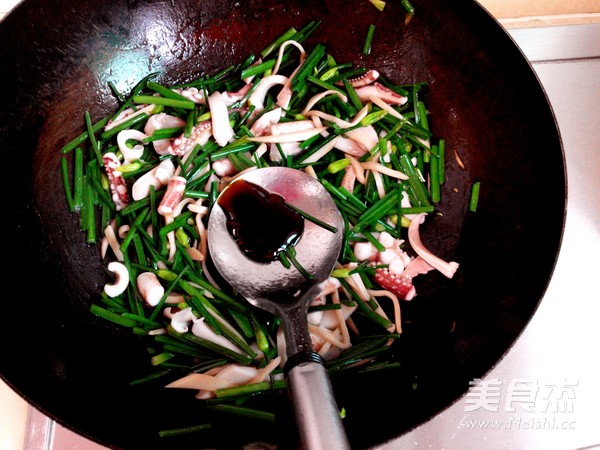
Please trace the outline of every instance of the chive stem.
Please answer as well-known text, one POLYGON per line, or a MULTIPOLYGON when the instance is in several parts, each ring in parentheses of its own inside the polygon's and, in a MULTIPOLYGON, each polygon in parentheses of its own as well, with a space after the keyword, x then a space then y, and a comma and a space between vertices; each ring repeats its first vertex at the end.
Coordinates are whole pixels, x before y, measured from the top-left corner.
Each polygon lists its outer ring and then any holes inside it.
POLYGON ((159 430, 159 437, 167 437, 180 436, 209 430, 213 427, 212 423, 206 423, 182 428, 159 430))
POLYGON ((152 104, 177 108, 187 109, 190 110, 195 108, 195 104, 192 100, 165 97, 148 95, 137 95, 132 98, 134 103, 143 104, 152 104))
POLYGON ((480 192, 480 182, 478 181, 472 184, 469 205, 469 211, 474 212, 478 211, 477 210, 480 192))
POLYGON ((327 223, 307 213, 301 209, 289 203, 285 205, 299 214, 304 218, 329 231, 333 233, 337 232, 338 228, 327 223))
POLYGON ((368 28, 363 48, 363 54, 368 55, 371 53, 371 49, 373 37, 375 29, 375 25, 374 24, 370 24, 368 28))

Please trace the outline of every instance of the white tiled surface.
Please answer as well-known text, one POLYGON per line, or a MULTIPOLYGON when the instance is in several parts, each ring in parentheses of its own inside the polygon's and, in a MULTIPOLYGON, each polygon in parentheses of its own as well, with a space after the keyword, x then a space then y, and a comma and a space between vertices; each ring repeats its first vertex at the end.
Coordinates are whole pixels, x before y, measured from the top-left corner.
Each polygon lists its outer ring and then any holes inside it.
MULTIPOLYGON (((600 329, 597 325, 597 318, 600 313, 600 300, 595 282, 600 271, 595 255, 600 254, 600 106, 600 25, 587 25, 582 27, 548 28, 535 30, 511 29, 512 36, 530 59, 547 92, 557 118, 564 142, 569 178, 569 202, 564 241, 555 272, 547 292, 535 317, 504 360, 489 375, 508 380, 512 377, 537 377, 543 380, 553 377, 578 379, 580 383, 577 393, 576 430, 517 430, 509 433, 499 430, 480 431, 466 430, 460 425, 464 417, 464 403, 456 405, 386 448, 390 450, 415 448, 478 449, 498 448, 529 449, 555 449, 600 448, 600 431, 597 409, 600 404, 600 362, 593 355, 600 340, 600 329), (567 319, 566 311, 576 322, 567 319)), ((39 412, 33 410, 4 383, 0 380, 0 450, 71 450, 75 448, 90 450, 100 448, 45 419, 39 412), (26 434, 28 412, 33 423, 46 425, 33 434, 26 434), (53 440, 47 441, 47 431, 52 431, 53 440)), ((544 0, 480 0, 481 4, 499 15, 501 23, 512 29, 518 14, 532 14, 532 7, 539 14, 546 12, 554 15, 552 24, 564 19, 564 7, 571 8, 569 18, 579 17, 579 23, 599 22, 600 0, 583 0, 568 2, 544 0)), ((16 4, 17 0, 0 0, 0 18, 16 4)))
POLYGON ((0 0, 0 19, 14 7, 19 1, 20 0, 0 0))
POLYGON ((0 385, 0 450, 19 450, 23 449, 24 435, 28 409, 27 403, 13 392, 3 381, 0 385))

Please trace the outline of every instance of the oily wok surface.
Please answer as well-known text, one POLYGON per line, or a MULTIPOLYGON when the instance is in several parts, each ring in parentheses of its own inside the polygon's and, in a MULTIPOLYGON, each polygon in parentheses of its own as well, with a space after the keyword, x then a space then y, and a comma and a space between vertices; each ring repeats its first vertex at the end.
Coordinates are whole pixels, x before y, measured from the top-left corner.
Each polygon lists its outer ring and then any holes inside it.
POLYGON ((403 302, 403 336, 393 349, 401 369, 333 380, 339 406, 346 408, 345 426, 353 448, 367 448, 393 439, 438 413, 466 392, 470 380, 484 375, 510 347, 534 313, 552 272, 562 235, 566 190, 562 147, 552 112, 531 67, 502 28, 473 1, 412 0, 417 13, 407 26, 399 2, 390 2, 381 13, 367 1, 152 1, 89 1, 25 0, 0 23, 0 99, 0 143, 7 177, 5 236, 16 250, 10 252, 2 318, 0 372, 4 380, 30 403, 66 427, 111 448, 238 448, 253 442, 265 442, 284 449, 295 446, 294 425, 285 394, 277 402, 277 424, 263 424, 247 420, 223 421, 211 431, 180 438, 158 438, 158 430, 196 425, 214 417, 190 391, 170 390, 151 385, 131 387, 129 381, 149 373, 149 360, 142 342, 131 334, 92 315, 88 309, 109 278, 96 246, 87 245, 76 216, 67 211, 60 170, 60 148, 83 131, 85 110, 96 120, 118 108, 107 82, 126 92, 149 72, 161 72, 156 80, 166 85, 187 81, 243 61, 251 52, 257 53, 290 27, 301 28, 313 19, 323 21, 305 48, 321 41, 336 60, 376 69, 394 83, 428 82, 421 94, 430 111, 429 124, 435 136, 446 139, 447 163, 439 215, 422 226, 423 240, 432 251, 461 265, 452 281, 432 272, 416 282, 418 295, 412 302, 403 302), (469 188, 475 180, 482 183, 477 213, 468 212, 469 188), (361 51, 369 24, 377 25, 370 56, 361 51), (461 169, 453 156, 456 150, 466 167, 461 169))

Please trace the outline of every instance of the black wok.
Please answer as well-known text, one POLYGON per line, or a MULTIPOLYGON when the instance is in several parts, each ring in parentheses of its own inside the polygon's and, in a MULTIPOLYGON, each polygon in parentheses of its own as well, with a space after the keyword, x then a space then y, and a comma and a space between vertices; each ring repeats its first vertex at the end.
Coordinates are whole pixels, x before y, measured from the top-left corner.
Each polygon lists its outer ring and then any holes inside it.
POLYGON ((368 1, 235 0, 213 1, 96 0, 92 1, 25 0, 0 23, 0 143, 7 179, 4 196, 6 265, 2 321, 0 371, 3 379, 30 403, 66 427, 111 448, 236 448, 250 442, 268 442, 287 449, 295 443, 294 425, 285 396, 281 398, 277 425, 265 426, 248 421, 218 425, 213 431, 181 439, 158 438, 157 430, 201 424, 208 414, 192 393, 147 386, 130 387, 129 381, 147 373, 149 362, 142 343, 136 337, 90 314, 89 308, 108 278, 96 247, 87 245, 76 218, 66 211, 60 169, 60 148, 82 131, 86 109, 97 120, 118 106, 107 85, 110 80, 123 92, 153 70, 162 72, 157 81, 167 84, 185 81, 242 61, 252 52, 258 52, 290 26, 300 28, 315 18, 323 22, 306 46, 322 41, 339 62, 348 61, 375 68, 395 83, 428 82, 424 97, 431 112, 430 124, 435 135, 447 139, 448 158, 439 216, 422 231, 432 251, 462 264, 455 278, 448 281, 434 274, 421 281, 415 300, 403 303, 404 334, 394 351, 401 369, 334 381, 338 403, 346 409, 345 429, 354 448, 367 448, 399 436, 447 407, 467 391, 469 380, 485 375, 502 357, 532 317, 549 281, 561 241, 565 209, 565 174, 561 142, 548 101, 529 64, 499 24, 473 1, 412 0, 417 13, 407 26, 400 2, 390 2, 381 13, 368 1), (467 211, 469 188, 474 181, 482 182, 477 213, 467 211), (370 56, 361 53, 369 23, 377 25, 370 56), (452 152, 458 152, 466 168, 460 169, 452 152))

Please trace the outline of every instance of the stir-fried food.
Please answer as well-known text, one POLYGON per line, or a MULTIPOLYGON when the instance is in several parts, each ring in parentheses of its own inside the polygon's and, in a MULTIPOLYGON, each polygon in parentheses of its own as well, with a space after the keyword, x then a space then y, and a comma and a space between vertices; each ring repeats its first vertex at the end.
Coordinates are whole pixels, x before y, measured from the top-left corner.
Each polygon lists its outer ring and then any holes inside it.
MULTIPOLYGON (((347 370, 373 370, 388 365, 388 349, 402 334, 401 303, 417 296, 414 278, 436 270, 451 279, 459 265, 434 255, 421 240, 419 229, 425 220, 433 220, 444 179, 445 140, 434 137, 428 127, 428 112, 419 94, 426 84, 393 85, 374 68, 360 68, 336 61, 321 43, 307 49, 304 41, 319 25, 313 22, 300 30, 290 29, 258 55, 251 55, 243 63, 180 85, 167 86, 154 81, 159 74, 148 75, 127 97, 117 93, 122 105, 116 113, 93 124, 86 113, 86 132, 64 147, 63 170, 68 206, 78 213, 89 243, 100 241, 101 255, 113 276, 90 311, 127 328, 149 343, 151 367, 148 377, 132 383, 158 382, 167 387, 192 389, 197 397, 215 405, 230 402, 252 409, 253 394, 284 388, 285 341, 277 319, 250 306, 225 284, 211 265, 207 244, 207 217, 220 192, 241 174, 267 166, 283 166, 301 170, 319 180, 337 203, 345 224, 343 246, 336 267, 307 310, 314 349, 324 357, 331 374, 347 370)), ((282 264, 277 260, 265 264, 282 264)))

